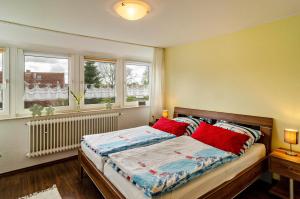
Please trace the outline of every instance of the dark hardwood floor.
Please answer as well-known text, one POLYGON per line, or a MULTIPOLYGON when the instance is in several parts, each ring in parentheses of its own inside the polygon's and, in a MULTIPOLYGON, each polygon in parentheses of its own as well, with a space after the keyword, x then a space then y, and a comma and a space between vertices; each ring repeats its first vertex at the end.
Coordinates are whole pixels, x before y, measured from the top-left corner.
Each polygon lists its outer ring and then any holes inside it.
MULTIPOLYGON (((14 199, 23 196, 46 189, 50 187, 55 183, 59 192, 63 199, 71 199, 75 198, 82 199, 94 199, 98 198, 101 199, 103 198, 97 189, 93 184, 91 180, 86 176, 80 182, 79 165, 77 160, 69 160, 62 163, 58 163, 53 165, 35 169, 30 171, 27 171, 9 176, 5 176, 0 178, 0 199, 14 199)), ((272 199, 276 197, 269 194, 268 191, 270 189, 270 185, 261 181, 258 181, 255 183, 236 198, 241 199, 272 199)))
POLYGON ((46 189, 50 187, 55 183, 60 194, 64 199, 79 198, 85 199, 102 198, 96 187, 93 184, 88 177, 85 176, 81 182, 80 180, 79 165, 78 160, 70 160, 63 163, 60 163, 49 166, 28 171, 10 176, 0 177, 0 199, 14 199, 23 196, 46 189))

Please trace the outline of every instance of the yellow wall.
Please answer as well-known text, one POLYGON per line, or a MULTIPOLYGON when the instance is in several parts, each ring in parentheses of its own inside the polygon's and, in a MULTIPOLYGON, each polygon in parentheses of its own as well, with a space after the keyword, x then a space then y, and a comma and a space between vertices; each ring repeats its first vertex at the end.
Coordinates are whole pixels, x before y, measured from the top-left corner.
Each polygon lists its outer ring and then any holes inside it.
MULTIPOLYGON (((283 128, 300 128, 300 16, 296 16, 241 31, 190 44, 172 47, 166 49, 166 106, 170 111, 176 106, 245 114, 270 117, 274 118, 273 143, 273 147, 289 147, 283 141, 283 128)), ((295 149, 300 150, 299 144, 295 149)))

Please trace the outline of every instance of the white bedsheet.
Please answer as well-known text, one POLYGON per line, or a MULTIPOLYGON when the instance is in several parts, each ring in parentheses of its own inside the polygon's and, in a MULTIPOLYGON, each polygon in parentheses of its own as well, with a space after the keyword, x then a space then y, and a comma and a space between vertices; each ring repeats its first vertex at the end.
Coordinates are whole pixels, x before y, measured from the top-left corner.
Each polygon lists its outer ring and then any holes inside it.
POLYGON ((96 167, 96 168, 102 172, 103 172, 105 162, 106 158, 101 156, 97 154, 88 147, 85 144, 81 143, 81 148, 84 153, 88 158, 88 159, 92 161, 96 167))
MULTIPOLYGON (((197 198, 225 182, 232 179, 239 173, 253 164, 266 155, 265 145, 257 143, 247 150, 245 154, 238 159, 217 168, 195 179, 171 192, 165 194, 161 196, 154 198, 167 199, 179 199, 188 198, 190 199, 197 198)), ((142 191, 138 189, 118 173, 109 165, 105 163, 104 168, 104 174, 126 198, 131 199, 143 199, 147 198, 142 191)))

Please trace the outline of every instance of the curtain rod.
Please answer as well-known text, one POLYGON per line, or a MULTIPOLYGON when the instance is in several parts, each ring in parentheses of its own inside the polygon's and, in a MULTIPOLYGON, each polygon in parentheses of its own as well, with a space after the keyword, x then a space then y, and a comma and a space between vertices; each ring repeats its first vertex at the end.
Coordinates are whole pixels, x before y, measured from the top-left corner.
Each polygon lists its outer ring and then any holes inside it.
POLYGON ((100 58, 97 57, 85 56, 84 55, 84 60, 93 61, 100 62, 115 63, 118 61, 115 59, 100 58))
POLYGON ((76 36, 92 39, 102 40, 107 41, 120 43, 124 44, 133 45, 144 47, 147 47, 156 48, 156 46, 147 45, 134 43, 130 42, 121 41, 112 39, 103 38, 94 36, 90 36, 76 33, 71 33, 69 32, 56 30, 52 29, 44 28, 36 26, 28 25, 20 23, 0 19, 0 22, 7 24, 15 25, 23 27, 30 28, 38 30, 42 30, 45 31, 58 33, 67 35, 76 36))

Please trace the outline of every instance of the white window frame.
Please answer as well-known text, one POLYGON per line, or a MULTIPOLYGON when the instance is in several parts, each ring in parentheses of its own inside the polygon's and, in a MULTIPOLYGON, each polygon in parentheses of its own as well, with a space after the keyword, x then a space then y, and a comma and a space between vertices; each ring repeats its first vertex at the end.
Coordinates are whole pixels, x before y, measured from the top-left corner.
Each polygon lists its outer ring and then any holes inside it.
MULTIPOLYGON (((115 94, 115 103, 110 103, 112 104, 112 108, 116 108, 121 107, 120 98, 121 100, 119 89, 120 91, 120 83, 123 81, 118 77, 121 77, 122 71, 120 71, 122 67, 120 60, 121 59, 111 58, 104 58, 101 56, 93 56, 93 58, 101 60, 102 59, 115 59, 116 61, 115 67, 116 67, 115 94)), ((80 56, 80 93, 83 94, 84 92, 85 86, 84 73, 85 67, 84 63, 86 59, 83 57, 91 57, 89 56, 80 56)), ((85 100, 83 96, 83 99, 81 103, 81 107, 84 109, 102 109, 106 108, 106 103, 98 104, 85 104, 84 101, 85 100)))
POLYGON ((2 73, 3 87, 3 100, 2 105, 3 107, 1 111, 0 109, 0 115, 1 117, 5 117, 9 116, 10 105, 9 100, 10 92, 9 75, 9 58, 10 60, 9 52, 9 48, 1 48, 4 50, 3 55, 3 64, 4 64, 2 73))
POLYGON ((56 54, 44 52, 36 52, 28 50, 18 49, 17 54, 18 60, 17 67, 18 65, 16 72, 18 78, 21 78, 17 81, 16 86, 16 109, 17 113, 16 114, 17 116, 28 115, 31 113, 28 108, 24 108, 24 97, 25 91, 24 87, 25 87, 24 81, 25 65, 25 57, 26 55, 47 57, 60 58, 67 58, 68 60, 68 69, 69 95, 69 105, 67 106, 58 106, 53 108, 55 108, 55 112, 58 112, 68 110, 75 110, 74 101, 73 99, 72 101, 72 97, 70 94, 70 90, 73 90, 74 84, 74 78, 73 80, 74 74, 73 75, 74 67, 74 60, 75 62, 74 56, 66 54, 56 54))
POLYGON ((133 65, 148 66, 149 68, 149 100, 148 100, 146 105, 144 106, 150 106, 151 102, 150 103, 151 93, 151 88, 152 84, 151 80, 152 68, 152 63, 149 62, 139 61, 125 60, 123 66, 123 83, 124 81, 123 88, 124 91, 123 96, 123 106, 126 107, 139 107, 136 101, 132 102, 128 102, 126 101, 127 95, 127 80, 126 65, 133 64, 133 65))

